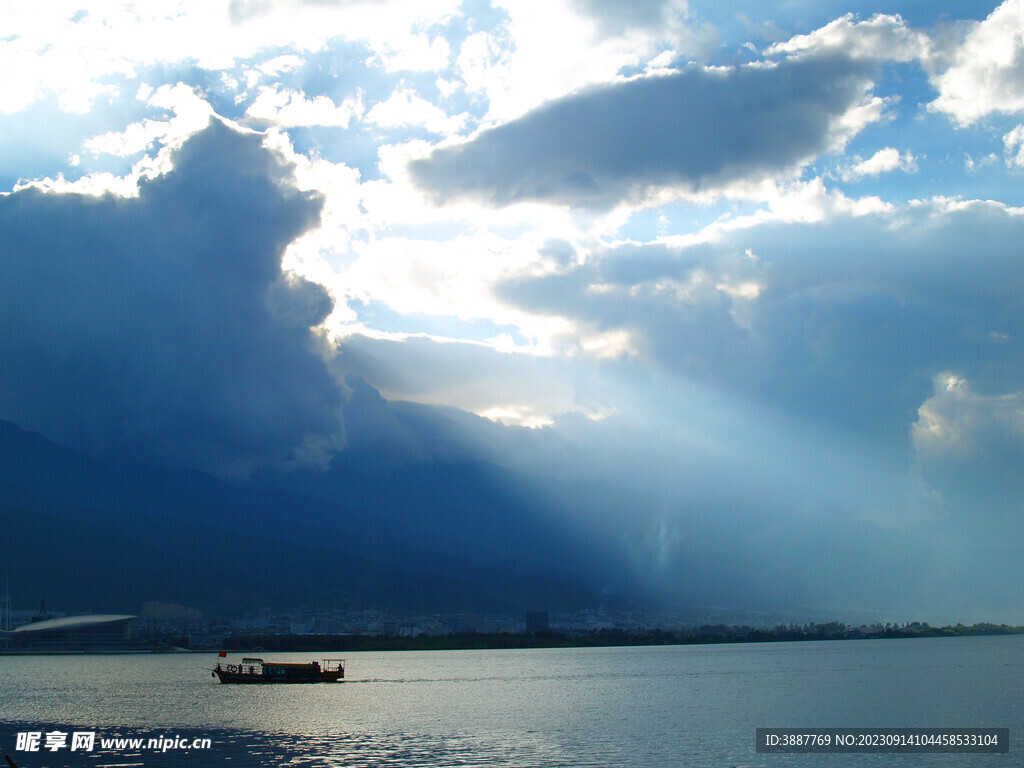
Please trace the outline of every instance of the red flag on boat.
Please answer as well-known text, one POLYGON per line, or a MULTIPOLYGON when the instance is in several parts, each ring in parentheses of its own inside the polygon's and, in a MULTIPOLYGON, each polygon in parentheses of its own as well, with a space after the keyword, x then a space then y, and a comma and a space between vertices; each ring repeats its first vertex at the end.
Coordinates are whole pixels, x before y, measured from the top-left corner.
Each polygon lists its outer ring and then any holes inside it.
POLYGON ((226 657, 227 655, 226 651, 220 651, 219 653, 219 657, 226 657))

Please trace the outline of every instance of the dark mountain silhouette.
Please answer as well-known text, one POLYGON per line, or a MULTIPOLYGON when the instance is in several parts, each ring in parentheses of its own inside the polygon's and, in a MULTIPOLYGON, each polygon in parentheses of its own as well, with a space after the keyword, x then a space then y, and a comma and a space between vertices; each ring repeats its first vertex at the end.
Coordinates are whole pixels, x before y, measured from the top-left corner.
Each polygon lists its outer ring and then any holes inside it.
MULTIPOLYGON (((379 449, 399 462, 376 461, 371 450, 360 451, 358 419, 353 417, 352 446, 337 454, 327 470, 265 471, 246 481, 227 481, 187 469, 135 465, 91 457, 0 421, 0 522, 3 532, 0 572, 10 577, 14 594, 36 596, 45 593, 50 604, 81 610, 135 612, 149 599, 224 611, 265 605, 361 607, 446 611, 465 610, 520 611, 529 607, 569 607, 611 602, 603 591, 615 577, 598 553, 555 522, 558 516, 529 495, 522 480, 503 468, 462 455, 403 452, 398 444, 379 449)), ((354 393, 351 408, 363 408, 359 397, 377 395, 370 390, 354 393)), ((411 429, 424 439, 430 419, 411 429)), ((401 419, 401 408, 377 414, 401 419)), ((430 412, 418 411, 421 422, 430 412)))

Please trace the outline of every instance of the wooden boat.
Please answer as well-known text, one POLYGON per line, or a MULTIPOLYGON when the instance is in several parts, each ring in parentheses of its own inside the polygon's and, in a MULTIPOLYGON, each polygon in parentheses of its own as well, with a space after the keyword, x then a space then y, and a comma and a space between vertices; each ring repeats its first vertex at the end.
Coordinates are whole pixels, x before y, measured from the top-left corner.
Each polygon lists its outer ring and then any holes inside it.
POLYGON ((327 659, 322 662, 297 663, 265 661, 259 658, 243 658, 240 664, 219 663, 212 670, 212 676, 216 676, 221 683, 303 683, 336 682, 344 679, 344 659, 327 659))

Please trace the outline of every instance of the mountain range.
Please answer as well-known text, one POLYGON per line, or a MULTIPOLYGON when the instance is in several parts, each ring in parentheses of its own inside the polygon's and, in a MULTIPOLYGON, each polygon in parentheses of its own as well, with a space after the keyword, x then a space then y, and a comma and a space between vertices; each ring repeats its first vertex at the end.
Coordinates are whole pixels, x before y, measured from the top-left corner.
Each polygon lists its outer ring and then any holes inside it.
POLYGON ((358 379, 345 410, 348 447, 332 455, 329 466, 262 470, 244 478, 220 478, 187 468, 134 463, 128 459, 90 456, 5 421, 0 423, 0 508, 2 575, 10 578, 15 607, 35 606, 42 595, 50 606, 71 610, 138 612, 145 601, 162 601, 226 614, 263 606, 442 611, 466 610, 504 612, 606 605, 630 599, 627 576, 609 548, 566 524, 563 515, 513 471, 473 455, 471 449, 444 450, 442 433, 474 415, 387 401, 358 379), (361 421, 371 420, 376 435, 385 419, 414 440, 369 443, 362 439, 361 421))

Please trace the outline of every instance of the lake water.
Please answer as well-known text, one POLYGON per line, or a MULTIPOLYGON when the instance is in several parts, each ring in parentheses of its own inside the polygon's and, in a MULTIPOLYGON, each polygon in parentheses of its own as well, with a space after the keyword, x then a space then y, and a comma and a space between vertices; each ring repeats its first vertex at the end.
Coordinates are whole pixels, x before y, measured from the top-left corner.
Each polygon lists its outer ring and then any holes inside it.
MULTIPOLYGON (((217 655, 0 656, 0 753, 10 755, 20 768, 67 766, 333 766, 385 768, 389 766, 591 766, 605 768, 704 766, 1013 766, 1024 764, 1024 691, 1019 670, 1024 651, 1024 636, 586 649, 363 653, 346 653, 348 680, 337 684, 249 686, 221 685, 209 675, 217 655), (755 753, 756 727, 1001 727, 1010 729, 1010 754, 977 755, 853 754, 784 755, 755 753), (18 732, 95 732, 94 750, 17 751, 18 732), (211 739, 209 750, 102 748, 98 739, 116 737, 211 739)), ((306 661, 340 654, 267 654, 268 659, 306 661)))

